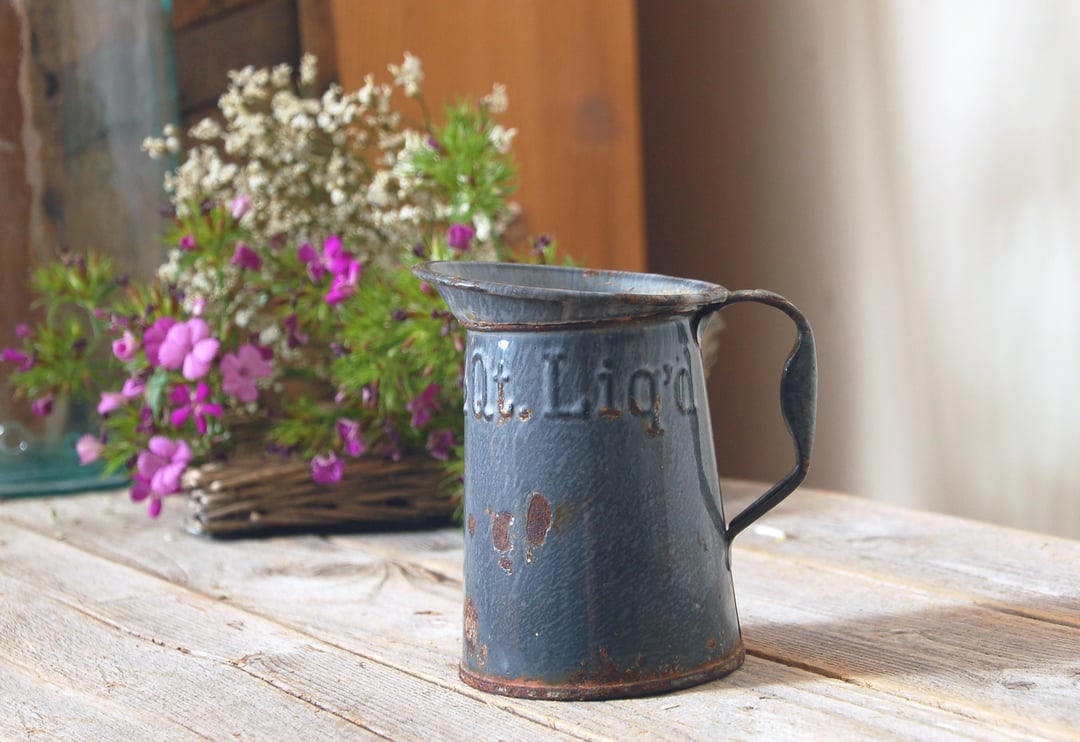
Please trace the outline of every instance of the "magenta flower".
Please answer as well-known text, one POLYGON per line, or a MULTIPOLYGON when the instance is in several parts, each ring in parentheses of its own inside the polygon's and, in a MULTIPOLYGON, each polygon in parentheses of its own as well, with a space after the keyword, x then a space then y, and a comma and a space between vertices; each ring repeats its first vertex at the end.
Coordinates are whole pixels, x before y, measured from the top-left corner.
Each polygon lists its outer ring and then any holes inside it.
POLYGON ((228 394, 236 397, 247 404, 256 401, 258 394, 255 382, 270 375, 272 368, 271 364, 265 360, 257 348, 250 344, 246 344, 238 349, 236 354, 226 353, 221 360, 221 368, 223 379, 222 389, 228 394))
POLYGON ((455 442, 454 435, 452 431, 448 429, 439 429, 429 433, 426 447, 431 456, 442 461, 447 461, 455 442))
POLYGON ((462 223, 454 223, 448 229, 446 235, 446 242, 449 247, 460 252, 467 252, 470 248, 471 242, 475 235, 475 230, 471 227, 462 223))
POLYGON ((152 408, 145 405, 140 409, 139 418, 139 422, 136 427, 136 432, 143 434, 150 434, 154 432, 154 417, 152 408))
POLYGON ((19 371, 25 372, 31 369, 35 364, 34 359, 25 353, 14 348, 6 347, 0 353, 0 360, 19 364, 19 371))
POLYGON ((314 283, 318 283, 326 272, 326 268, 322 264, 319 254, 310 243, 304 243, 298 249, 298 259, 307 266, 307 270, 310 280, 314 283))
POLYGON ((306 264, 308 274, 313 283, 318 283, 328 272, 334 276, 337 289, 332 287, 331 292, 335 297, 341 295, 334 301, 327 299, 331 303, 336 303, 352 292, 348 289, 354 287, 361 271, 361 264, 348 252, 344 250, 340 238, 333 234, 325 239, 321 255, 309 243, 305 243, 298 248, 298 259, 306 264))
POLYGON ((75 445, 76 450, 82 465, 86 465, 99 459, 104 447, 99 437, 90 434, 86 434, 78 439, 75 445))
POLYGON ((36 400, 31 404, 31 410, 36 416, 45 417, 51 414, 53 407, 55 397, 52 393, 48 393, 43 397, 36 400))
POLYGON ((231 264, 240 266, 242 268, 250 270, 258 270, 261 266, 261 260, 257 253, 245 244, 241 242, 237 244, 234 254, 230 261, 231 264))
POLYGON ((350 259, 345 272, 335 275, 330 291, 326 295, 325 300, 328 304, 336 305, 355 293, 356 284, 362 273, 362 264, 354 259, 350 259))
POLYGON ((191 251, 195 249, 197 245, 194 235, 189 232, 180 238, 178 245, 180 249, 187 251, 191 251))
POLYGON ((182 375, 189 380, 198 380, 208 373, 219 348, 219 341, 210 337, 209 325, 203 320, 196 317, 185 322, 177 323, 170 327, 158 351, 158 356, 161 366, 167 369, 175 369, 182 368, 182 375))
POLYGON ((343 249, 342 243, 339 237, 335 235, 330 235, 324 241, 322 257, 323 263, 332 274, 339 275, 348 270, 350 262, 352 258, 351 254, 343 249))
POLYGON ((153 325, 144 332, 143 341, 143 346, 149 365, 153 368, 160 366, 159 352, 168 332, 178 321, 167 315, 156 320, 153 325))
POLYGON ((430 421, 433 412, 438 411, 439 407, 436 398, 440 390, 439 384, 431 383, 421 394, 406 403, 406 409, 412 414, 411 423, 413 428, 421 427, 430 421))
POLYGON ((121 339, 117 340, 112 343, 112 349, 116 358, 122 362, 129 362, 134 360, 136 352, 139 348, 139 342, 129 330, 125 330, 121 339))
POLYGON ((181 475, 192 458, 192 453, 187 443, 182 440, 173 440, 160 436, 153 436, 149 442, 148 449, 138 455, 131 491, 131 498, 136 501, 149 498, 149 514, 155 518, 160 514, 162 497, 181 491, 181 475))
POLYGON ((33 335, 33 330, 27 323, 18 323, 15 328, 15 334, 18 339, 27 339, 33 335))
POLYGON ((231 213, 234 219, 238 220, 251 210, 252 202, 250 196, 242 194, 235 197, 231 203, 231 213))
POLYGON ((186 385, 178 385, 170 396, 170 401, 174 404, 180 405, 170 414, 170 421, 173 426, 178 428, 184 425, 189 418, 194 416, 197 429, 200 435, 205 435, 208 428, 206 420, 207 416, 220 418, 223 413, 221 405, 206 402, 211 392, 210 388, 205 382, 199 381, 193 394, 186 385))
POLYGON ((293 348, 299 347, 305 345, 309 342, 309 335, 300 331, 298 317, 294 312, 283 319, 283 326, 287 333, 288 339, 287 338, 288 347, 293 348))
POLYGON ((366 446, 361 434, 361 428, 359 422, 345 418, 339 418, 336 425, 338 435, 344 448, 344 452, 351 457, 356 457, 362 455, 366 450, 366 446))
POLYGON ((326 485, 335 484, 341 481, 344 469, 344 462, 341 460, 331 451, 325 456, 317 456, 312 459, 311 466, 312 479, 319 484, 326 485))

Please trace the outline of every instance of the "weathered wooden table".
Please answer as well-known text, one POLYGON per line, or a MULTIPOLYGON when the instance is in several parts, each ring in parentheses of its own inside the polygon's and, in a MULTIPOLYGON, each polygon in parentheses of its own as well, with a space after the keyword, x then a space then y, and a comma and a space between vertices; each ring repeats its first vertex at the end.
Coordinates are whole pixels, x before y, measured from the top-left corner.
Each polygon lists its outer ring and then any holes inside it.
MULTIPOLYGON (((747 653, 745 667, 718 681, 677 693, 631 700, 574 703, 526 701, 483 694, 462 684, 456 675, 461 633, 461 534, 458 530, 215 541, 191 536, 182 530, 179 501, 154 523, 121 492, 0 503, 0 738, 145 739, 537 739, 897 738, 1080 739, 1080 543, 880 505, 846 496, 803 490, 735 540, 733 570, 747 653)), ((759 486, 727 482, 727 510, 735 513, 759 486)))

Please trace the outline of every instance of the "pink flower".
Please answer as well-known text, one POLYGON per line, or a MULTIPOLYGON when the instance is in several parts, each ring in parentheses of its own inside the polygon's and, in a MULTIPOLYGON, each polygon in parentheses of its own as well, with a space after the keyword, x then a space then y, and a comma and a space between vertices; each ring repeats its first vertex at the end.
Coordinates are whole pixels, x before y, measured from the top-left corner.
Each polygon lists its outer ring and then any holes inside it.
POLYGON ((51 414, 53 407, 55 397, 52 393, 48 393, 43 397, 36 400, 31 404, 31 409, 34 414, 40 417, 45 417, 51 414))
POLYGON ((122 407, 127 402, 127 397, 121 392, 102 392, 97 410, 98 414, 105 415, 114 411, 122 407))
POLYGON ((168 332, 178 321, 167 315, 156 320, 153 325, 146 330, 143 337, 143 346, 149 365, 154 368, 160 365, 159 352, 168 332))
POLYGON ((247 404, 256 401, 258 394, 255 382, 270 375, 272 368, 271 364, 265 360, 257 348, 250 344, 246 344, 238 349, 236 354, 226 353, 221 360, 221 368, 223 379, 222 389, 228 394, 236 397, 247 404))
POLYGON ((33 330, 27 323, 18 323, 15 328, 15 334, 18 339, 27 339, 33 335, 33 330))
POLYGON ((448 429, 441 429, 430 432, 428 436, 426 448, 432 457, 443 461, 447 461, 455 441, 453 432, 448 429))
POLYGON ((129 330, 125 330, 121 339, 117 340, 112 343, 112 349, 116 358, 122 362, 129 362, 133 360, 139 347, 139 342, 129 330))
POLYGON ((146 386, 146 382, 140 378, 134 377, 126 380, 120 393, 125 399, 132 399, 144 393, 146 386))
POLYGON ((470 248, 471 242, 475 235, 475 230, 471 227, 462 223, 454 223, 447 229, 446 239, 447 245, 453 249, 462 252, 467 252, 470 248))
POLYGON ((251 210, 252 202, 250 196, 242 194, 235 197, 231 203, 231 213, 234 219, 238 220, 251 210))
POLYGON ((210 395, 210 387, 201 380, 197 385, 193 395, 186 385, 178 385, 170 397, 171 403, 181 405, 170 414, 170 421, 173 426, 179 428, 193 415, 200 435, 205 435, 208 428, 206 416, 219 417, 223 414, 223 408, 217 404, 204 402, 210 395))
POLYGON ((433 412, 438 411, 439 406, 436 398, 440 390, 439 384, 432 383, 419 395, 406 404, 406 409, 412 413, 411 424, 413 428, 421 427, 429 422, 433 412))
POLYGON ((231 265, 237 265, 244 269, 253 270, 258 270, 261 266, 261 260, 257 253, 245 244, 241 242, 236 245, 235 251, 230 261, 231 265))
POLYGON ((351 457, 356 457, 362 455, 366 450, 366 446, 361 435, 361 428, 359 422, 345 418, 340 418, 337 422, 336 426, 338 435, 344 448, 344 452, 351 457))
POLYGON ((160 514, 162 497, 181 491, 181 475, 192 458, 192 453, 187 443, 182 440, 173 440, 160 436, 153 436, 149 442, 148 449, 138 455, 131 491, 131 498, 136 501, 149 498, 149 514, 155 518, 160 514))
POLYGON ((90 434, 86 434, 79 438, 75 445, 81 464, 86 465, 99 459, 104 447, 99 437, 90 434))
POLYGON ((194 234, 188 233, 180 238, 178 245, 181 250, 190 251, 194 250, 197 246, 194 234))
POLYGON ((19 364, 19 371, 25 372, 31 369, 35 364, 34 359, 25 353, 13 348, 8 347, 0 351, 0 360, 19 364))
POLYGON ((173 325, 168 331, 158 351, 158 356, 161 366, 167 369, 175 369, 182 368, 182 375, 189 380, 198 380, 207 374, 219 348, 219 341, 209 337, 210 331, 206 322, 198 317, 173 325))
POLYGON ((326 456, 317 456, 312 459, 311 466, 311 470, 312 478, 316 483, 324 485, 334 484, 340 482, 342 478, 344 469, 344 463, 333 452, 329 452, 326 456))

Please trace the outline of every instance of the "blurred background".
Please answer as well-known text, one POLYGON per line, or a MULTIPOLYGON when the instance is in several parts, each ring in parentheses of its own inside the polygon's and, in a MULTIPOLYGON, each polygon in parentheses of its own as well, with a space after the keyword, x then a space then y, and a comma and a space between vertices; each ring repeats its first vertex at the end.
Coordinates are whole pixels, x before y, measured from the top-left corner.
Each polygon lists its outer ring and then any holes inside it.
MULTIPOLYGON (((410 51, 423 60, 429 102, 487 93, 495 81, 507 84, 522 184, 523 229, 552 234, 581 264, 655 271, 780 292, 801 307, 816 328, 821 376, 817 444, 809 484, 890 502, 1080 538, 1080 403, 1074 390, 1080 367, 1080 5, 1068 0, 958 0, 950 3, 838 0, 732 2, 640 0, 397 0, 0 0, 0 347, 27 312, 26 271, 61 245, 113 249, 138 272, 156 264, 161 253, 151 234, 159 173, 125 161, 168 118, 188 125, 212 111, 229 69, 297 61, 305 50, 319 55, 321 80, 355 89, 410 51), (117 193, 108 224, 86 222, 88 198, 117 193)), ((721 475, 776 480, 791 467, 792 451, 778 409, 777 378, 794 336, 785 317, 758 307, 737 306, 725 311, 721 356, 709 380, 721 475)), ((0 398, 0 419, 19 414, 0 398)))

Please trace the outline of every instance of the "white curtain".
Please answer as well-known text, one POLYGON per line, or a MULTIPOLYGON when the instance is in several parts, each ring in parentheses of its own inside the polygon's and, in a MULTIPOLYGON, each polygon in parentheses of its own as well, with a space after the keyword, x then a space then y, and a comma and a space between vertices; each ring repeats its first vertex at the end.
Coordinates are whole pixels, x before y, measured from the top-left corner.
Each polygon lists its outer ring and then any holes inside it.
POLYGON ((844 220, 857 252, 859 329, 852 346, 861 391, 854 411, 859 429, 856 479, 885 499, 1080 538, 1080 130, 1080 3, 1064 0, 916 3, 898 1, 845 5, 839 15, 823 3, 818 34, 836 30, 845 41, 831 57, 832 156, 839 166, 839 183, 853 198, 856 212, 844 220))

